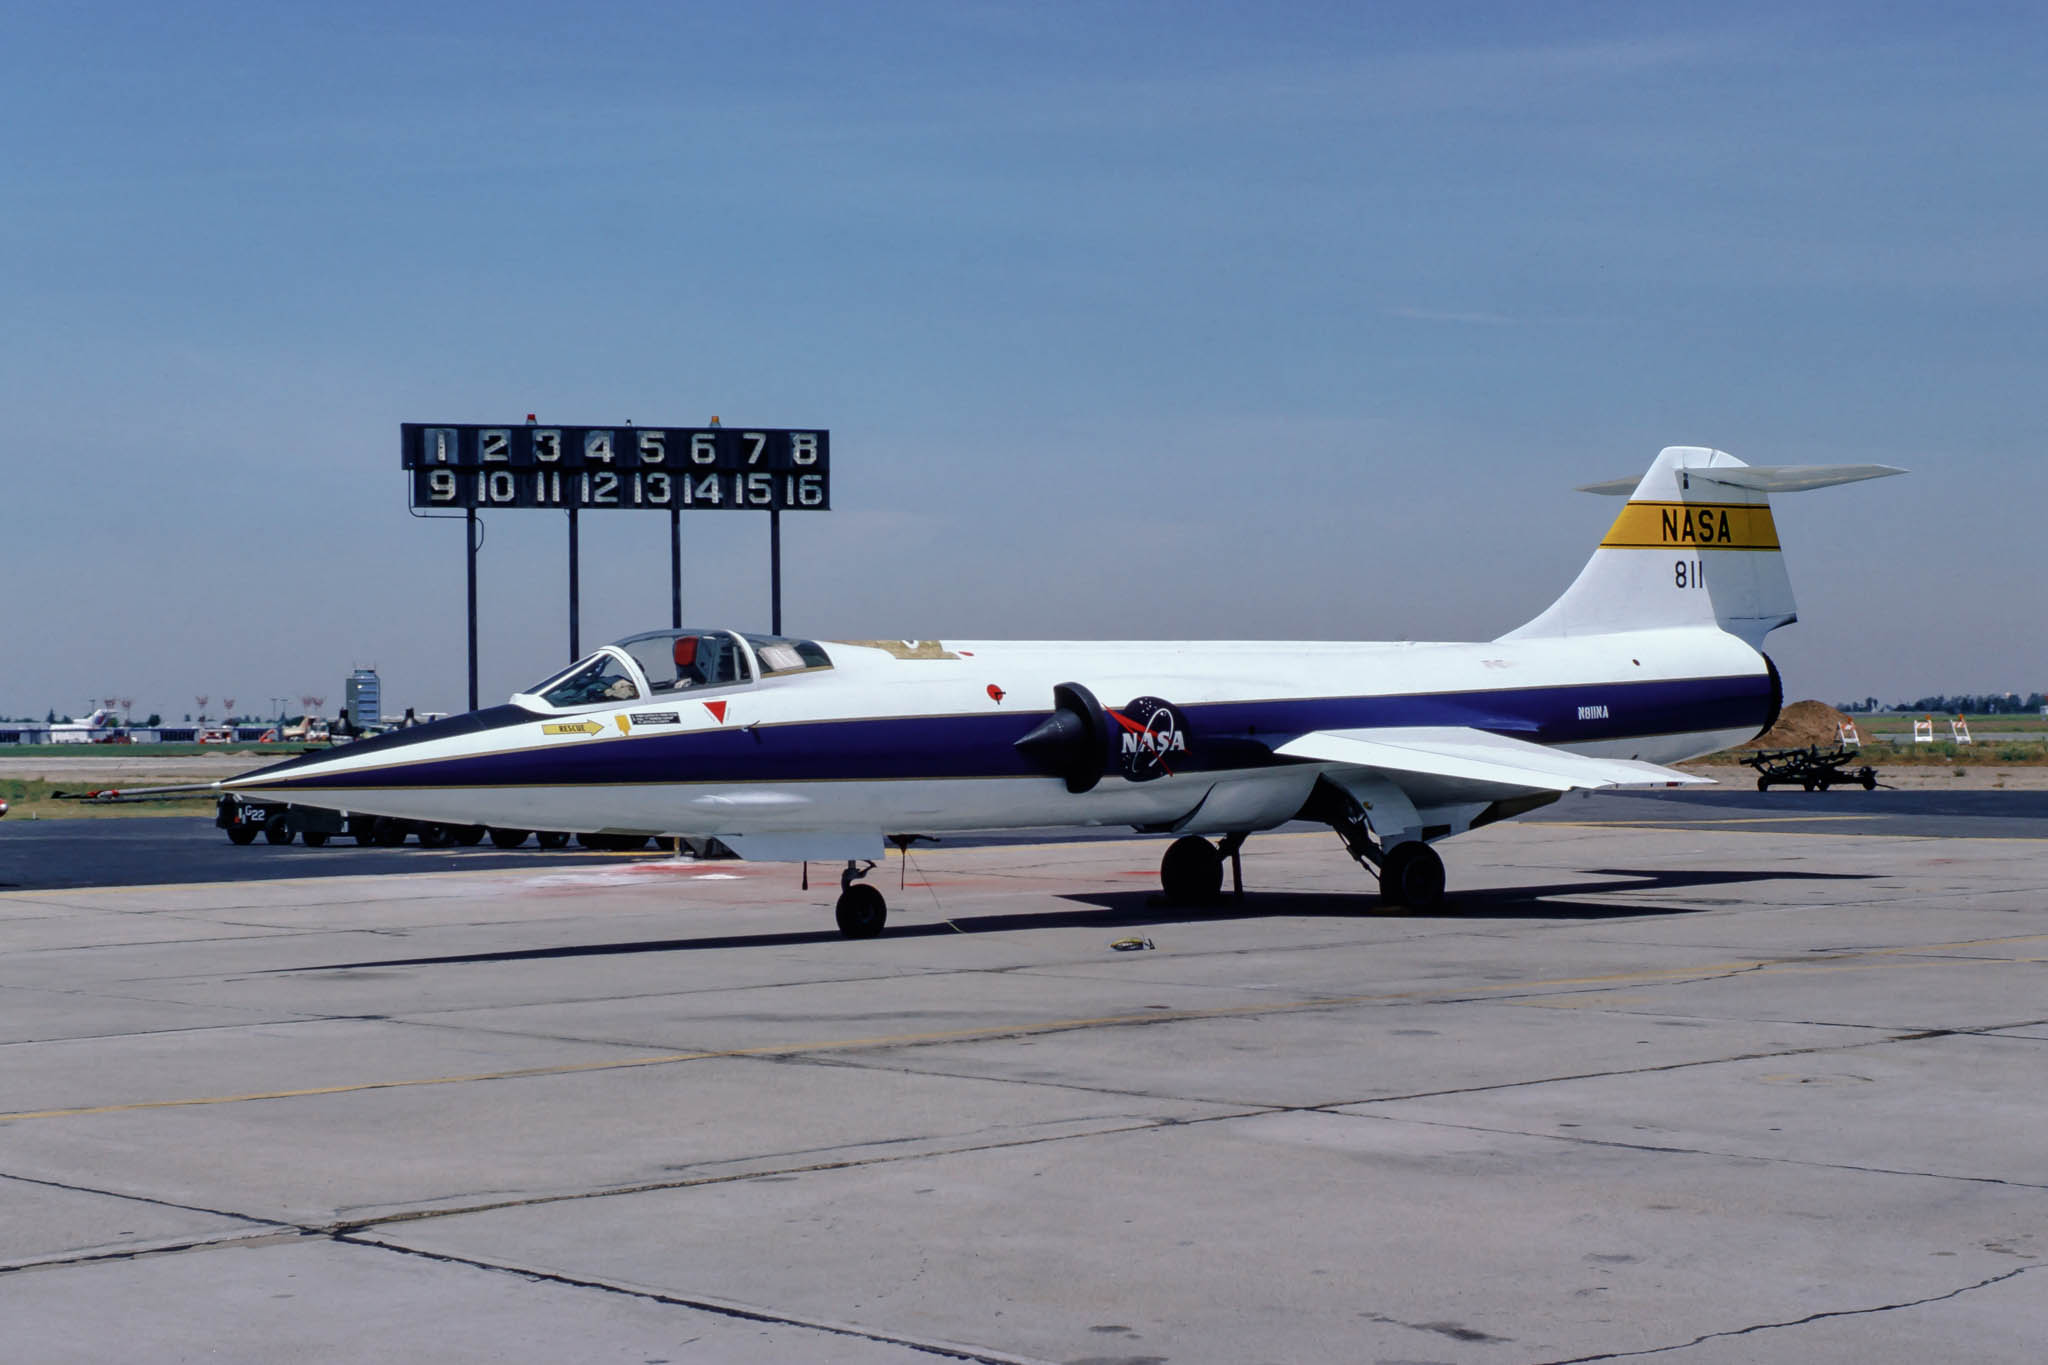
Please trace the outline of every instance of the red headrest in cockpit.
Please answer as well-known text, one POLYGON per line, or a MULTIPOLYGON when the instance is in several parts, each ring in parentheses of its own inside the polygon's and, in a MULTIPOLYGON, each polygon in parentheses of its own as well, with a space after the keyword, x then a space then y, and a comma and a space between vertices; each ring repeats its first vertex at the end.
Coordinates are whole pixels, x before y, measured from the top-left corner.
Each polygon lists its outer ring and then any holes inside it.
POLYGON ((673 661, 679 670, 693 666, 697 651, 698 639, 692 636, 676 638, 673 644, 673 661))

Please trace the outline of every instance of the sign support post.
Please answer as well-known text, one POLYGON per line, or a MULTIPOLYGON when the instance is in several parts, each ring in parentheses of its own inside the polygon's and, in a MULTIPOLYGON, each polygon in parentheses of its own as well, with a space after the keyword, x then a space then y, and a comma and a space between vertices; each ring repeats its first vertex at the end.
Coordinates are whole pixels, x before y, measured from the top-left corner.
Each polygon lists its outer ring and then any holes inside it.
POLYGON ((771 509, 769 513, 771 549, 771 634, 778 636, 782 633, 781 581, 781 557, 780 509, 771 509))
POLYGON ((468 710, 478 710, 478 621, 477 582, 478 522, 476 509, 472 507, 466 509, 467 625, 468 685, 468 710))
POLYGON ((568 524, 568 595, 569 657, 572 662, 581 657, 580 642, 580 605, 578 511, 574 506, 567 510, 568 524))
POLYGON ((670 511, 670 557, 672 600, 671 629, 680 629, 682 622, 682 586, 680 516, 680 508, 671 506, 670 511))

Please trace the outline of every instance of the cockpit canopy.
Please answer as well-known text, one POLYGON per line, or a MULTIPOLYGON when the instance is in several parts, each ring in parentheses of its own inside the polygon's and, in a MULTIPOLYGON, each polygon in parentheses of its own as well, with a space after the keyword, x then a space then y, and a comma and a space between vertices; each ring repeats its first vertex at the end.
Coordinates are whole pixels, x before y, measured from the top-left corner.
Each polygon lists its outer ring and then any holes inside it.
POLYGON ((515 695, 515 701, 557 709, 653 699, 676 692, 734 688, 751 685, 763 678, 831 668, 833 662, 821 646, 809 640, 717 630, 682 629, 643 633, 614 642, 515 695))

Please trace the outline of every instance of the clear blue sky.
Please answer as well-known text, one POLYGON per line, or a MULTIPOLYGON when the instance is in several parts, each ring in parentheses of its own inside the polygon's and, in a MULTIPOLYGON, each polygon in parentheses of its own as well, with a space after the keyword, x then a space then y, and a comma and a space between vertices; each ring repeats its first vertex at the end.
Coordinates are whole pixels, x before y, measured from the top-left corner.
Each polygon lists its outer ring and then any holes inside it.
MULTIPOLYGON (((1534 614, 1571 580, 1614 510, 1571 485, 1638 472, 1664 444, 1714 444, 1754 463, 1893 462, 1914 476, 1783 499, 1778 514, 1804 619, 1771 640, 1795 697, 2042 687, 2048 253, 2048 13, 2030 5, 1214 4, 516 5, 12 5, 0 18, 0 399, 10 447, 0 461, 0 713, 72 711, 105 694, 178 715, 202 692, 260 710, 273 696, 338 695, 351 665, 377 665, 391 705, 459 709, 464 690, 460 529, 408 517, 396 449, 400 421, 735 422, 832 428, 836 511, 786 519, 786 626, 816 636, 1488 638, 1534 614)), ((488 701, 549 670, 567 649, 563 518, 532 511, 491 516, 483 559, 483 691, 488 701)), ((667 623, 665 518, 585 519, 584 642, 667 623)), ((687 521, 689 619, 766 627, 766 518, 713 514, 687 521)))

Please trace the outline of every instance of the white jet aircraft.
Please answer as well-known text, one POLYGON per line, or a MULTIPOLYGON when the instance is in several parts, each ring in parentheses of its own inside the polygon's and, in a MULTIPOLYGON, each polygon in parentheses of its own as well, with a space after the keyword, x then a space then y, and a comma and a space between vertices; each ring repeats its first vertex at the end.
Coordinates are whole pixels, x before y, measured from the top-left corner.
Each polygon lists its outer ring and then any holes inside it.
POLYGON ((116 728, 116 713, 113 709, 104 707, 95 710, 82 720, 58 722, 49 726, 49 742, 55 744, 73 743, 78 744, 90 743, 95 734, 116 728))
POLYGON ((1796 618, 1767 496, 1903 472, 1886 466, 1753 468, 1716 449, 1667 447, 1642 478, 1587 488, 1629 499, 1571 588, 1532 622, 1486 643, 813 641, 713 630, 656 631, 610 644, 498 706, 279 764, 217 785, 249 797, 419 820, 517 829, 717 838, 744 859, 846 861, 836 920, 849 938, 880 934, 887 905, 865 876, 892 840, 964 830, 1123 825, 1182 836, 1166 849, 1160 876, 1169 900, 1193 904, 1218 895, 1223 867, 1250 834, 1302 818, 1330 824, 1391 902, 1425 908, 1442 899, 1445 870, 1433 842, 1548 804, 1568 790, 1681 785, 1707 781, 1663 765, 1738 744, 1769 728, 1783 700, 1779 674, 1759 648, 1767 632, 1796 618))

